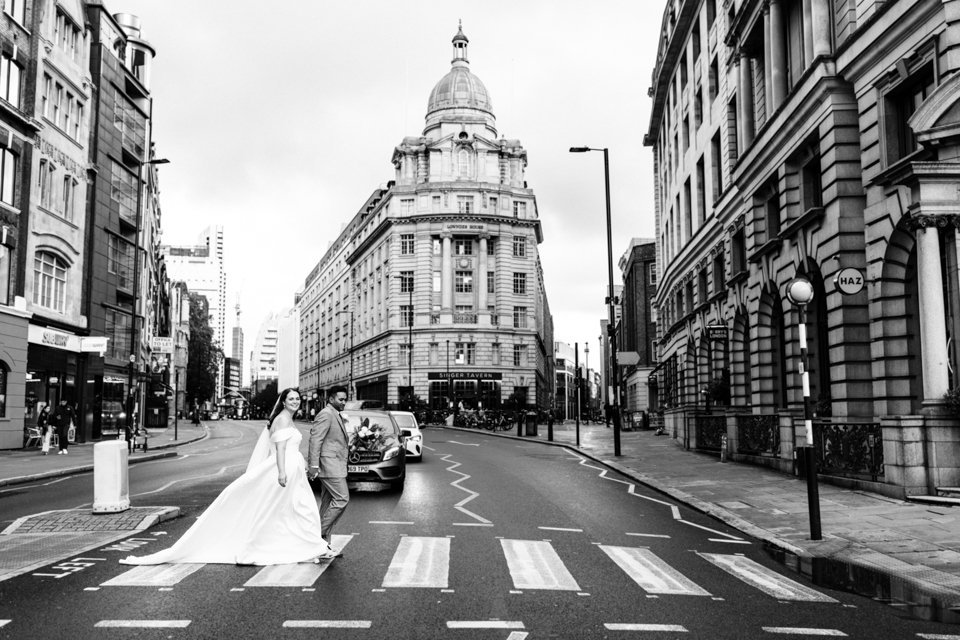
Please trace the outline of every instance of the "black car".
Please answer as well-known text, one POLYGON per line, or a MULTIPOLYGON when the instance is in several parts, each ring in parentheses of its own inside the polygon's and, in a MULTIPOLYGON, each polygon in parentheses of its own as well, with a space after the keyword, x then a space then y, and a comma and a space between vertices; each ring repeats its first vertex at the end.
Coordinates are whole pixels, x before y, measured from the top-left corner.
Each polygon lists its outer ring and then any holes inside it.
POLYGON ((398 491, 402 491, 405 479, 406 453, 400 428, 387 411, 369 409, 345 410, 342 414, 349 439, 347 478, 348 482, 375 482, 388 484, 398 491))

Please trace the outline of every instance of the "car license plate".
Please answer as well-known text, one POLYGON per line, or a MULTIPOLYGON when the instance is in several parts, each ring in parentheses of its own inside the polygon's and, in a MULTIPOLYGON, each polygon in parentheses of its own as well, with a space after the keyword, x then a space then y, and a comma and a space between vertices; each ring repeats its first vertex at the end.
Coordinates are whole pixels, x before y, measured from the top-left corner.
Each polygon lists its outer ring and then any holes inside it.
POLYGON ((347 469, 348 473, 365 473, 368 469, 364 466, 356 465, 348 465, 347 469))

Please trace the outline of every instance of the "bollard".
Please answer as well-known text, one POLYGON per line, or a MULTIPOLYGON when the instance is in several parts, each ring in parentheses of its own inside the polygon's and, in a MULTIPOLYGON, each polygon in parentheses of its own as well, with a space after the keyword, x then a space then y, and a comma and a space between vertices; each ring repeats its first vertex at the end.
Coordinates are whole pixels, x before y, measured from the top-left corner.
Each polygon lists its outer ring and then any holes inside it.
POLYGON ((721 437, 720 462, 727 462, 727 445, 728 439, 726 434, 723 434, 721 437))
POLYGON ((127 442, 123 440, 110 440, 94 444, 94 490, 93 513, 115 513, 124 511, 130 508, 128 476, 128 451, 127 442))

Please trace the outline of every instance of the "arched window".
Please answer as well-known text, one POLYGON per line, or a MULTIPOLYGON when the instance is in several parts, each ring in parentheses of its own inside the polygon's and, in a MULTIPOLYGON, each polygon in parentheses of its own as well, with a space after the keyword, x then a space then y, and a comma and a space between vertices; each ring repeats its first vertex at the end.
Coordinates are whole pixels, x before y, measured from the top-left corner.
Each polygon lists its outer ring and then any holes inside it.
POLYGON ((462 177, 469 177, 469 152, 465 149, 461 149, 458 153, 458 175, 462 177))
POLYGON ((9 373, 9 367, 4 362, 0 362, 0 418, 6 417, 7 382, 9 373))
POLYGON ((34 265, 34 293, 33 300, 34 304, 62 313, 65 309, 66 272, 67 268, 64 262, 54 254, 42 251, 38 251, 35 256, 34 265))

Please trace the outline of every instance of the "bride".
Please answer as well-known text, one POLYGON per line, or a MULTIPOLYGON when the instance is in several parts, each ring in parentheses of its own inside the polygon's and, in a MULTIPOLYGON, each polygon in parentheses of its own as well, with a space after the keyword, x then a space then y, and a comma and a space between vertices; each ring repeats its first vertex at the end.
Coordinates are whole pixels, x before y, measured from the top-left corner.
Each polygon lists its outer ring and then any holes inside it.
POLYGON ((308 562, 335 558, 335 553, 322 538, 318 507, 306 475, 306 462, 299 450, 302 435, 294 425, 293 417, 301 402, 297 389, 289 388, 282 392, 254 449, 245 473, 230 484, 173 546, 153 554, 139 557, 131 556, 119 561, 123 564, 147 565, 173 563, 216 563, 254 565, 269 565, 308 562))

